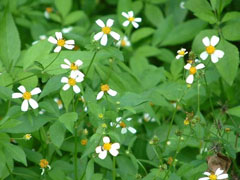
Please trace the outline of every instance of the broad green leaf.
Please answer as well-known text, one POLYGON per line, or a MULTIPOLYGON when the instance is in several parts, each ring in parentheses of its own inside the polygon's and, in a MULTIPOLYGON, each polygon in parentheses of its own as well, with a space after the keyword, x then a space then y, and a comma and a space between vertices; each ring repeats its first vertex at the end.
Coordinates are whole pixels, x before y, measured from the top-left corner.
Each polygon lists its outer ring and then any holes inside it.
POLYGON ((87 17, 86 14, 82 11, 75 11, 73 12, 72 12, 66 16, 66 18, 64 20, 64 25, 69 25, 77 22, 83 19, 84 21, 87 17))
POLYGON ((140 56, 141 58, 141 56, 145 57, 156 56, 160 54, 160 52, 158 48, 146 45, 144 46, 142 46, 137 49, 136 48, 135 54, 136 56, 140 56))
POLYGON ((8 143, 4 144, 4 147, 7 154, 9 155, 15 160, 22 163, 26 166, 27 166, 26 156, 24 152, 19 146, 11 144, 12 143, 8 143))
POLYGON ((13 94, 12 90, 6 87, 4 87, 0 86, 0 98, 5 100, 9 99, 8 100, 12 99, 12 92, 13 94))
POLYGON ((1 17, 0 28, 0 44, 2 45, 0 49, 0 60, 9 72, 14 65, 20 54, 20 50, 21 46, 20 40, 17 28, 14 22, 12 15, 6 10, 2 18, 1 17))
POLYGON ((19 72, 17 77, 15 81, 19 82, 21 84, 27 88, 27 89, 31 90, 36 87, 38 83, 38 79, 36 75, 33 74, 35 73, 20 71, 22 72, 19 72))
POLYGON ((231 108, 227 110, 227 113, 231 115, 233 115, 239 117, 240 117, 240 106, 236 106, 236 107, 231 108))
POLYGON ((240 39, 240 30, 239 32, 240 26, 240 20, 236 21, 231 21, 227 22, 225 26, 222 28, 222 32, 225 39, 231 41, 239 41, 240 39))
POLYGON ((222 22, 226 22, 230 20, 234 20, 232 19, 236 20, 240 18, 240 12, 236 11, 231 11, 233 12, 227 12, 223 17, 221 21, 222 22))
POLYGON ((64 126, 60 122, 56 121, 53 125, 50 126, 49 131, 50 136, 52 143, 58 147, 59 148, 60 148, 64 140, 65 130, 64 126))
POLYGON ((67 91, 61 90, 60 92, 60 96, 63 102, 64 106, 67 112, 69 107, 69 106, 72 101, 74 97, 74 93, 72 87, 70 87, 67 91))
POLYGON ((94 173, 94 159, 92 159, 88 162, 86 170, 86 180, 91 180, 94 173))
POLYGON ((63 17, 64 17, 70 12, 72 5, 72 0, 55 0, 55 4, 57 8, 60 12, 62 16, 63 17))
POLYGON ((78 118, 78 114, 75 112, 68 112, 70 113, 66 113, 64 114, 59 117, 59 121, 63 123, 66 128, 73 134, 74 132, 74 123, 78 118))
POLYGON ((158 27, 161 22, 163 19, 163 15, 160 9, 160 8, 157 7, 157 6, 149 4, 146 4, 145 9, 145 14, 147 18, 154 26, 158 27))
POLYGON ((154 33, 154 29, 152 28, 146 27, 142 27, 144 28, 141 28, 137 30, 134 32, 133 33, 131 37, 132 44, 133 43, 137 42, 145 38, 150 36, 154 33))

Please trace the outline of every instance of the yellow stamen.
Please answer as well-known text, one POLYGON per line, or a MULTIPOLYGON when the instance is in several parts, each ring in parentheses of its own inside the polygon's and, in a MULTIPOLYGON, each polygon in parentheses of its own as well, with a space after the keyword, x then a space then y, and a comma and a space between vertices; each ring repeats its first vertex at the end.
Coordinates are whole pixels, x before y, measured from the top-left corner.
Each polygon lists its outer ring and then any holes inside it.
POLYGON ((103 149, 109 151, 111 148, 112 143, 111 145, 111 143, 107 143, 103 145, 103 149))
POLYGON ((207 46, 206 49, 207 53, 209 54, 213 54, 215 51, 215 47, 210 45, 211 46, 207 46))
POLYGON ((87 139, 82 139, 81 141, 81 145, 85 146, 87 143, 88 142, 87 139))
POLYGON ((178 54, 183 56, 184 54, 185 56, 185 51, 179 51, 179 53, 178 54))
POLYGON ((106 26, 102 28, 102 32, 105 34, 109 34, 111 32, 111 28, 106 26))
POLYGON ((135 18, 134 17, 130 17, 127 19, 131 22, 133 22, 135 18))
POLYGON ((62 105, 62 101, 60 100, 58 100, 57 103, 58 105, 62 105))
POLYGON ((46 168, 48 166, 49 162, 45 159, 41 159, 39 164, 41 168, 46 168))
POLYGON ((126 46, 126 41, 125 40, 121 40, 121 46, 124 47, 126 46))
POLYGON ((184 121, 184 125, 189 125, 190 122, 189 119, 185 119, 184 121))
POLYGON ((105 85, 101 85, 101 91, 106 92, 110 89, 108 84, 103 84, 105 85))
POLYGON ((70 67, 71 70, 77 70, 78 68, 78 66, 74 63, 72 63, 70 67))
POLYGON ((196 67, 192 66, 189 71, 190 73, 190 74, 194 75, 197 71, 196 67))
POLYGON ((50 13, 54 11, 53 10, 51 7, 47 7, 46 10, 49 14, 50 13))
POLYGON ((30 92, 25 92, 23 95, 23 99, 27 100, 31 99, 31 95, 32 96, 30 92))
POLYGON ((30 140, 32 136, 30 135, 32 134, 25 134, 24 137, 25 140, 30 140))
POLYGON ((217 180, 217 176, 214 174, 212 174, 209 176, 210 180, 217 180))
POLYGON ((98 113, 98 116, 101 120, 104 116, 101 112, 99 115, 98 113))
POLYGON ((57 45, 60 46, 64 46, 65 44, 65 40, 63 39, 61 39, 57 41, 57 45))
POLYGON ((119 127, 125 128, 126 126, 126 124, 125 123, 121 121, 119 125, 121 126, 119 127))
POLYGON ((72 86, 76 85, 76 80, 72 78, 69 78, 68 83, 68 84, 72 86))

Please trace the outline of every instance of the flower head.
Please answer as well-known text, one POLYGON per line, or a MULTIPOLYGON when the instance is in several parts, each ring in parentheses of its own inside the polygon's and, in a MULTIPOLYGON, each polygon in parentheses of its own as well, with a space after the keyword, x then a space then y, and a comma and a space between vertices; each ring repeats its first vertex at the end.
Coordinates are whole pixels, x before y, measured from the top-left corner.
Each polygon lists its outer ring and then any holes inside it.
POLYGON ((53 11, 53 8, 49 7, 47 7, 44 12, 44 15, 46 19, 49 19, 50 17, 50 13, 54 12, 53 11))
POLYGON ((31 134, 26 134, 22 137, 26 140, 30 140, 32 138, 31 134))
POLYGON ((194 79, 194 76, 197 72, 197 70, 202 69, 206 66, 205 65, 201 63, 195 66, 189 63, 187 64, 183 67, 187 70, 189 70, 189 74, 186 80, 186 81, 188 84, 192 84, 194 79))
MULTIPOLYGON (((129 127, 127 122, 131 121, 133 119, 131 118, 127 118, 126 120, 121 117, 117 117, 116 120, 117 124, 116 124, 116 128, 121 128, 121 134, 126 134, 127 132, 128 131, 132 133, 133 134, 135 134, 137 132, 136 129, 130 126, 129 127)), ((110 123, 111 126, 115 125, 115 123, 110 122, 112 123, 110 123)))
POLYGON ((144 122, 142 121, 144 120, 146 122, 154 122, 157 120, 153 117, 151 117, 149 113, 144 113, 143 116, 143 118, 139 118, 138 121, 140 123, 144 122))
POLYGON ((96 99, 98 100, 102 98, 105 92, 106 94, 106 92, 111 96, 116 96, 117 94, 117 92, 111 89, 110 88, 108 84, 103 84, 105 85, 101 85, 101 90, 98 94, 96 99))
POLYGON ((123 16, 128 19, 122 23, 124 24, 121 24, 125 27, 127 27, 130 23, 132 24, 134 28, 138 28, 139 26, 138 22, 139 23, 143 20, 140 18, 135 18, 134 16, 134 12, 132 11, 127 12, 129 13, 123 12, 122 11, 122 16, 123 16))
POLYGON ((57 104, 59 109, 62 109, 63 108, 63 104, 61 99, 57 98, 54 98, 54 100, 57 104))
POLYGON ((49 168, 47 169, 51 170, 51 166, 50 166, 48 161, 45 159, 41 159, 39 165, 42 170, 41 175, 43 175, 45 171, 45 168, 49 168))
POLYGON ((219 37, 215 36, 213 36, 212 35, 211 40, 207 37, 204 37, 202 41, 205 46, 205 51, 200 54, 201 59, 206 60, 209 55, 211 56, 211 60, 213 63, 217 63, 220 57, 221 59, 224 55, 224 52, 221 50, 217 50, 215 46, 217 45, 219 41, 219 37))
POLYGON ((116 44, 117 47, 129 47, 131 44, 127 37, 128 36, 124 36, 123 38, 119 40, 116 44))
POLYGON ((37 94, 41 93, 41 91, 39 87, 35 88, 31 91, 29 92, 25 90, 27 89, 23 86, 19 86, 18 89, 21 93, 13 93, 12 96, 13 99, 18 98, 23 98, 23 102, 21 106, 21 110, 25 112, 26 111, 27 111, 29 107, 29 103, 30 105, 33 109, 35 109, 39 107, 37 102, 33 99, 32 98, 33 95, 37 95, 37 94))
POLYGON ((69 89, 72 85, 73 88, 73 91, 76 93, 80 93, 81 90, 80 89, 78 85, 76 84, 83 81, 83 77, 75 76, 70 76, 69 78, 65 77, 62 77, 61 81, 62 83, 66 83, 63 87, 62 89, 65 91, 69 89))
POLYGON ((101 39, 100 44, 104 46, 106 46, 108 40, 108 36, 106 35, 110 35, 116 40, 120 40, 120 35, 117 33, 113 31, 112 30, 111 28, 114 22, 114 20, 110 19, 107 20, 106 25, 104 23, 101 19, 99 19, 96 21, 97 25, 101 27, 101 32, 98 32, 98 33, 94 35, 94 40, 98 41, 99 40, 101 39))
POLYGON ((218 168, 215 173, 204 172, 203 174, 207 176, 209 177, 198 178, 200 179, 198 180, 220 180, 228 178, 228 174, 224 174, 223 172, 225 172, 219 168, 218 168))
POLYGON ((83 79, 84 75, 80 70, 79 72, 79 67, 84 63, 79 59, 72 63, 67 59, 65 57, 64 62, 67 64, 61 64, 61 68, 66 69, 70 69, 71 71, 70 77, 71 76, 81 76, 83 79))
POLYGON ((66 34, 67 33, 71 32, 73 28, 72 26, 68 27, 62 29, 62 33, 66 34))
POLYGON ((110 143, 110 138, 106 136, 104 137, 103 138, 103 143, 105 143, 101 146, 96 147, 95 151, 100 155, 97 156, 101 159, 105 159, 107 155, 108 150, 109 152, 112 156, 117 156, 119 154, 118 149, 120 148, 120 144, 118 143, 110 143))
POLYGON ((176 56, 176 59, 181 59, 179 58, 183 57, 188 53, 185 48, 182 48, 176 52, 179 54, 176 56))
POLYGON ((67 40, 63 39, 62 34, 61 32, 57 32, 55 33, 56 37, 57 38, 55 38, 51 36, 48 39, 48 41, 52 43, 52 44, 56 44, 57 46, 54 50, 54 52, 58 52, 57 53, 61 51, 62 47, 65 47, 66 49, 70 49, 70 50, 74 48, 75 41, 73 40, 67 40))

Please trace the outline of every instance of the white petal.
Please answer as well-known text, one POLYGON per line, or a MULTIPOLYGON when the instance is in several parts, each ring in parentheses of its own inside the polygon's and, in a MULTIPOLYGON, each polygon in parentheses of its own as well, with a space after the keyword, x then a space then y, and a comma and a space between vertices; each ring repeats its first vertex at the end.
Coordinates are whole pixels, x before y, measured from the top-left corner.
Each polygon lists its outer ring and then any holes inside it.
POLYGON ((126 134, 127 133, 127 129, 126 128, 122 128, 121 130, 121 134, 126 134))
POLYGON ((101 151, 98 156, 100 159, 105 159, 107 155, 107 151, 105 150, 103 151, 101 151))
POLYGON ((120 144, 118 143, 113 143, 111 147, 111 148, 115 149, 119 149, 120 148, 120 144))
POLYGON ((218 58, 216 54, 212 54, 211 56, 211 60, 213 63, 217 63, 218 62, 218 58))
POLYGON ((103 97, 104 93, 103 91, 100 91, 98 94, 96 99, 99 100, 103 97))
POLYGON ((113 31, 111 31, 110 34, 115 40, 120 40, 120 35, 117 33, 113 31))
POLYGON ((102 147, 101 146, 97 146, 95 150, 96 153, 98 153, 102 152, 102 147))
POLYGON ((219 41, 219 37, 215 36, 212 36, 211 38, 211 42, 209 43, 213 46, 216 46, 217 45, 219 41))
POLYGON ((137 23, 133 21, 132 24, 134 27, 134 28, 138 28, 139 27, 138 23, 137 23))
POLYGON ((37 87, 38 88, 34 88, 31 92, 30 91, 31 95, 35 95, 41 93, 41 89, 37 87))
POLYGON ((55 33, 57 40, 63 39, 62 38, 62 33, 60 32, 55 32, 55 33))
POLYGON ((136 129, 132 127, 128 127, 128 130, 133 134, 137 133, 136 132, 136 129))
POLYGON ((21 86, 18 87, 18 90, 23 93, 27 92, 26 91, 25 87, 21 85, 21 86))
POLYGON ((206 66, 202 63, 201 63, 197 65, 196 68, 197 69, 202 69, 206 66))
POLYGON ((111 148, 109 151, 112 156, 117 156, 119 154, 118 150, 111 148))
POLYGON ((96 24, 102 28, 106 26, 105 25, 104 22, 100 19, 99 18, 96 22, 96 24))
POLYGON ((51 35, 48 39, 49 42, 55 44, 57 44, 57 40, 53 37, 51 35))
POLYGON ((122 25, 125 27, 129 25, 130 22, 127 20, 125 21, 124 21, 122 25))
POLYGON ((134 15, 133 11, 129 11, 128 13, 129 17, 133 17, 134 15))
POLYGON ((74 48, 74 45, 66 44, 63 46, 67 49, 71 49, 70 50, 74 48))
POLYGON ((200 56, 202 60, 206 60, 208 56, 208 53, 205 51, 201 53, 200 56))
POLYGON ((106 136, 104 138, 103 136, 103 141, 106 145, 106 143, 110 143, 110 138, 106 136))
POLYGON ((116 128, 119 128, 121 126, 118 124, 117 123, 116 128))
POLYGON ((55 54, 56 53, 60 52, 62 48, 60 47, 62 46, 57 46, 54 50, 55 54))
POLYGON ((215 50, 214 54, 216 54, 218 58, 222 58, 224 56, 224 52, 221 50, 215 50))
POLYGON ((13 99, 18 98, 22 98, 23 94, 21 93, 13 93, 12 96, 13 99))
POLYGON ((219 168, 218 168, 215 173, 215 175, 219 176, 221 174, 225 171, 223 170, 222 170, 219 168))
POLYGON ((44 13, 45 18, 48 19, 50 18, 50 16, 48 12, 46 10, 44 13))
POLYGON ((127 17, 125 18, 129 18, 129 16, 126 12, 122 12, 122 16, 127 17))
POLYGON ((68 78, 66 77, 62 77, 61 79, 61 83, 68 83, 68 78))
POLYGON ((104 34, 101 39, 100 43, 101 45, 106 46, 107 42, 108 39, 106 34, 104 34))
POLYGON ((142 18, 135 18, 134 21, 137 22, 141 22, 142 20, 142 18))
POLYGON ((69 84, 65 84, 62 89, 65 91, 69 89, 70 87, 70 85, 69 84))
POLYGON ((84 79, 84 75, 81 75, 79 76, 80 71, 79 70, 76 74, 77 76, 75 80, 77 81, 75 82, 82 82, 84 79))
POLYGON ((182 55, 178 55, 177 54, 176 59, 179 59, 184 56, 182 55))
POLYGON ((22 112, 23 110, 24 112, 28 110, 28 105, 29 107, 28 102, 28 100, 24 100, 22 103, 21 108, 22 112))
POLYGON ((210 176, 212 174, 208 172, 204 172, 203 174, 207 176, 210 176))
POLYGON ((38 108, 38 104, 35 100, 31 98, 30 100, 29 98, 29 103, 32 108, 34 109, 38 108))
POLYGON ((102 32, 98 32, 98 33, 94 35, 94 40, 97 41, 102 37, 104 33, 101 31, 102 32))
POLYGON ((186 81, 188 84, 192 84, 194 79, 194 77, 191 73, 187 78, 186 81))
POLYGON ((209 180, 209 177, 202 177, 204 178, 200 178, 197 180, 209 180))
POLYGON ((111 27, 113 25, 114 21, 115 20, 109 19, 108 19, 106 23, 106 24, 107 27, 111 27))
POLYGON ((79 59, 75 61, 75 65, 80 66, 84 63, 79 59))
POLYGON ((219 180, 228 178, 228 174, 222 174, 218 176, 217 179, 219 180))
POLYGON ((188 63, 183 67, 188 70, 191 68, 191 64, 189 63, 188 63))
POLYGON ((74 84, 73 89, 75 93, 80 93, 80 88, 76 85, 75 86, 74 84))
POLYGON ((208 37, 204 37, 202 40, 202 41, 205 46, 209 46, 210 45, 210 41, 208 37))
POLYGON ((125 120, 130 121, 132 120, 132 118, 128 118, 125 120))
POLYGON ((61 68, 64 69, 70 69, 70 66, 65 64, 61 64, 61 68))
POLYGON ((117 117, 116 119, 116 123, 117 122, 121 121, 122 117, 117 117))
POLYGON ((112 96, 116 96, 117 94, 117 92, 111 89, 110 88, 107 92, 108 94, 112 96))
POLYGON ((67 59, 65 57, 64 61, 66 64, 70 66, 71 64, 71 62, 67 59))
POLYGON ((75 41, 73 40, 68 40, 64 42, 67 44, 72 45, 76 44, 75 43, 75 41))

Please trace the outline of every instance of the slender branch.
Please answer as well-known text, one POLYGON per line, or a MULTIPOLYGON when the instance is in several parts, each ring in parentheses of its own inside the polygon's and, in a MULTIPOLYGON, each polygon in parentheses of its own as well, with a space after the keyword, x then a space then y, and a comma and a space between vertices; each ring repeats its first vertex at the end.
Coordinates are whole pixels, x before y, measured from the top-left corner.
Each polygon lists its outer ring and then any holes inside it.
POLYGON ((92 65, 96 55, 98 51, 97 49, 94 53, 90 63, 86 72, 85 77, 86 78, 89 71, 92 65))
POLYGON ((112 166, 113 170, 112 168, 112 174, 113 180, 116 180, 116 160, 114 156, 113 158, 113 168, 112 166))

